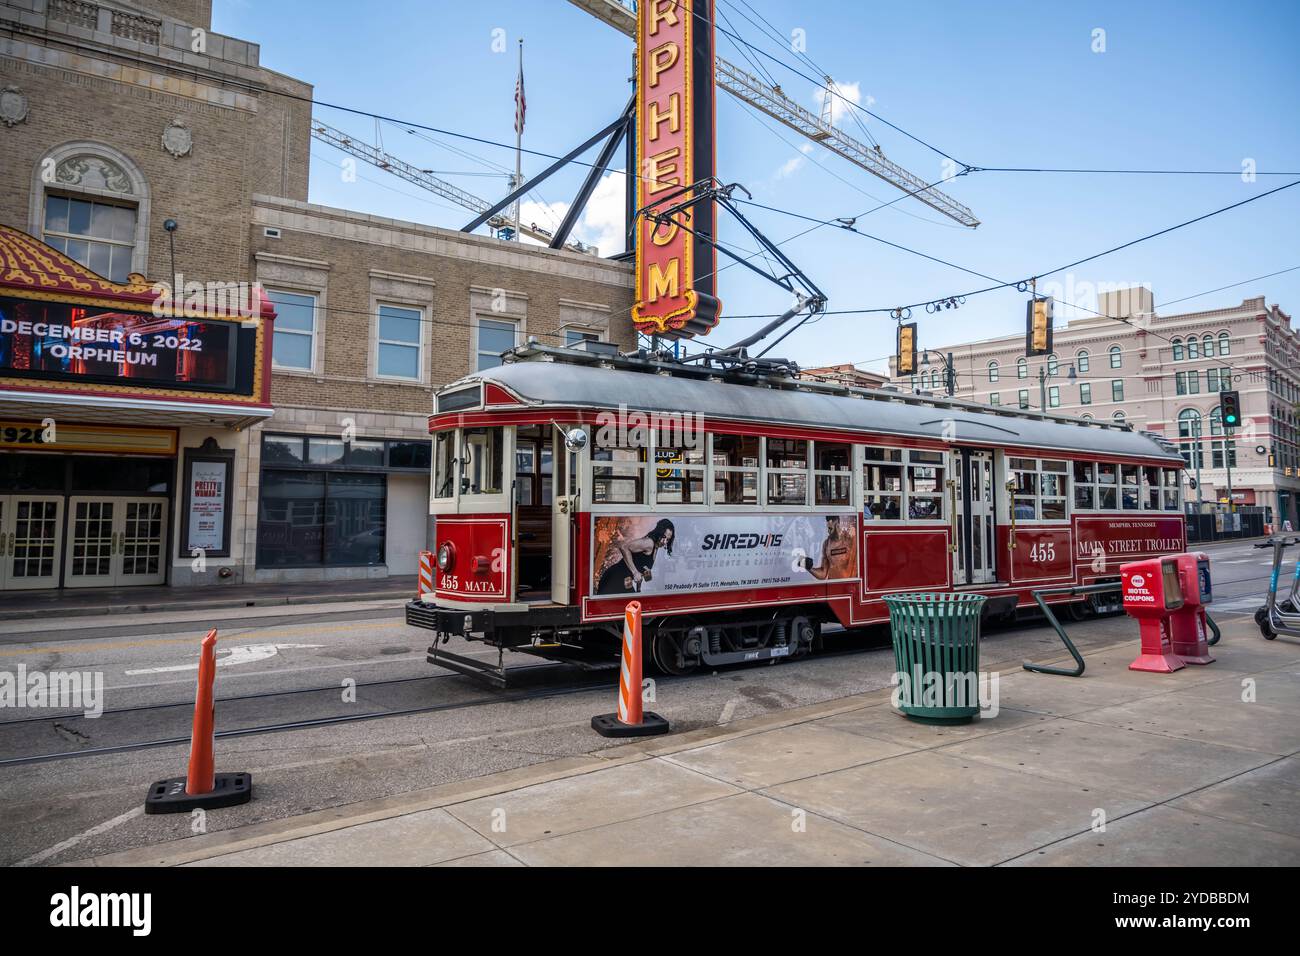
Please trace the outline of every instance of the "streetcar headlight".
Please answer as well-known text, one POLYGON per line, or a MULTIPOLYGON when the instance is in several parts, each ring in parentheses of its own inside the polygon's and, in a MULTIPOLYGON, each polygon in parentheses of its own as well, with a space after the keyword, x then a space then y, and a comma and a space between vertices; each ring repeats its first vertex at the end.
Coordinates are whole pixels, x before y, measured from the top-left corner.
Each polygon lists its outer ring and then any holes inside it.
POLYGON ((444 572, 449 570, 453 562, 454 550, 449 542, 441 545, 437 553, 437 564, 440 570, 444 572))

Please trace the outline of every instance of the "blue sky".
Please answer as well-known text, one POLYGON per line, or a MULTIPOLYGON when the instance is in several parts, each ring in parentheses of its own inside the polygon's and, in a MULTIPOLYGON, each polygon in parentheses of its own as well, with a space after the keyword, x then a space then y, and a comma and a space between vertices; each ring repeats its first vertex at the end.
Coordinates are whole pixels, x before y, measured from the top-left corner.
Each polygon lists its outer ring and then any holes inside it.
MULTIPOLYGON (((747 0, 783 36, 803 29, 810 58, 831 74, 846 96, 969 165, 1239 170, 1250 159, 1259 171, 1300 171, 1300 64, 1293 51, 1300 32, 1300 4, 1292 2, 1027 2, 747 0), (1093 52, 1096 29, 1105 30, 1105 52, 1093 52)), ((262 64, 314 84, 317 98, 512 145, 515 43, 524 38, 528 109, 524 146, 548 153, 564 153, 616 117, 629 95, 632 41, 564 0, 404 0, 362 5, 341 0, 214 0, 214 30, 261 43, 262 64), (507 53, 492 51, 496 29, 505 30, 507 53)), ((1287 177, 1102 176, 982 172, 958 178, 946 190, 974 210, 983 225, 966 230, 908 198, 859 220, 861 230, 1003 280, 1018 280, 1290 182, 1287 177)), ((1054 277, 1087 297, 1088 282, 1150 283, 1158 304, 1300 264, 1299 187, 1054 277)), ((718 176, 747 187, 759 202, 820 218, 855 216, 899 194, 889 185, 806 140, 720 91, 718 126, 718 176)), ((841 230, 822 228, 782 248, 830 297, 830 310, 885 307, 961 293, 988 282, 841 230)), ((317 202, 459 229, 469 213, 364 164, 354 182, 342 181, 340 152, 313 142, 311 198, 317 202)), ((789 337, 777 351, 806 365, 850 361, 879 369, 893 347, 893 324, 886 316, 828 316, 789 337)), ((435 136, 497 166, 493 167, 386 124, 380 130, 387 150, 487 199, 504 194, 505 178, 480 174, 513 165, 513 150, 435 136)), ((970 298, 962 308, 931 316, 918 309, 921 347, 1021 331, 1024 295, 1011 290, 970 298)), ((724 315, 711 344, 728 345, 758 323, 726 316, 780 312, 789 296, 734 267, 719 276, 724 315)), ((1219 308, 1262 293, 1293 315, 1300 306, 1300 270, 1180 304, 1176 311, 1219 308)), ((941 156, 861 113, 857 114, 888 157, 931 182, 942 175, 941 156)), ((610 250, 623 206, 617 181, 599 192, 579 235, 610 250)), ((584 170, 576 168, 541 185, 524 217, 549 226, 576 189, 584 170)), ((717 0, 741 37, 808 75, 813 70, 745 19, 742 0, 717 0)), ((817 111, 820 93, 809 81, 750 51, 793 99, 817 111)), ((810 225, 775 213, 745 210, 772 240, 783 240, 810 225)), ((321 119, 371 141, 376 127, 369 119, 318 108, 321 119)), ((753 71, 728 38, 719 36, 719 55, 753 71)), ((844 106, 837 125, 859 139, 867 138, 844 106)), ((734 225, 723 222, 722 239, 750 246, 734 225)), ((549 161, 525 155, 524 175, 540 171, 549 161)), ((1086 314, 1060 307, 1057 320, 1086 314)))

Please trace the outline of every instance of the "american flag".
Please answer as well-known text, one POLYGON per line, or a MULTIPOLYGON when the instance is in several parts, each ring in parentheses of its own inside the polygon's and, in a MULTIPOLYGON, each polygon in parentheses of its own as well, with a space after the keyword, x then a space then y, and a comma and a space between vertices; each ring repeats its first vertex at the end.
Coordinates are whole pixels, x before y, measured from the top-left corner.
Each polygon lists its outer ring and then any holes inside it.
POLYGON ((515 102, 516 106, 514 127, 517 134, 522 134, 524 128, 526 109, 526 102, 524 86, 524 79, 521 54, 521 59, 515 93, 515 102))

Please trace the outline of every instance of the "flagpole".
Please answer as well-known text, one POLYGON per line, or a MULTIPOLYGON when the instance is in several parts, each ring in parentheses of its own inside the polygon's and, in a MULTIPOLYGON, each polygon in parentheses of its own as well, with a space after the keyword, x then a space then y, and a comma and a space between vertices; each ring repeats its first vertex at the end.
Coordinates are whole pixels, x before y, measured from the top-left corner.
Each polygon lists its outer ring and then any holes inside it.
MULTIPOLYGON (((523 81, 523 39, 519 38, 519 76, 516 94, 516 162, 514 184, 514 188, 518 189, 523 183, 522 172, 522 137, 523 125, 519 111, 520 105, 518 101, 524 94, 522 87, 523 81)), ((520 231, 521 199, 517 198, 515 202, 514 217, 514 241, 520 242, 520 231)))

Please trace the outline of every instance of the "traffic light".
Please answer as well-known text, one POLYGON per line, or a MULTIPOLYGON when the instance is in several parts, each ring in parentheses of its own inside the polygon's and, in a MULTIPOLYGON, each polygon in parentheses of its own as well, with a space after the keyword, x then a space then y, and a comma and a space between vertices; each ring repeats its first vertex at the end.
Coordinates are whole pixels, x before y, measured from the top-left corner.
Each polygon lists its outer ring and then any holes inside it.
POLYGON ((1053 351, 1053 308, 1054 300, 1050 297, 1034 297, 1027 304, 1026 356, 1032 356, 1048 354, 1053 351))
POLYGON ((1220 401, 1223 427, 1232 428, 1240 426, 1241 422, 1241 415, 1239 391, 1234 390, 1221 392, 1220 401))
POLYGON ((916 339, 917 323, 900 323, 898 327, 896 357, 896 375, 914 375, 917 370, 917 354, 916 339))

